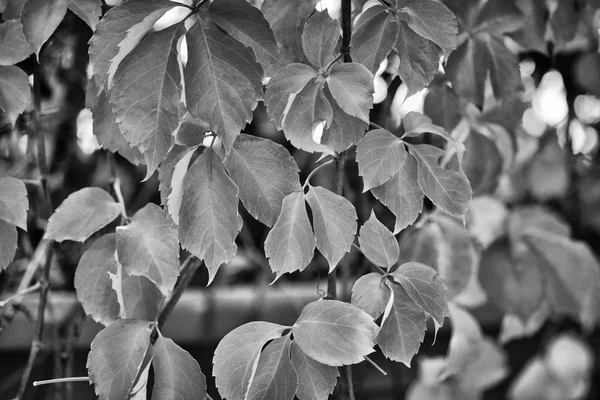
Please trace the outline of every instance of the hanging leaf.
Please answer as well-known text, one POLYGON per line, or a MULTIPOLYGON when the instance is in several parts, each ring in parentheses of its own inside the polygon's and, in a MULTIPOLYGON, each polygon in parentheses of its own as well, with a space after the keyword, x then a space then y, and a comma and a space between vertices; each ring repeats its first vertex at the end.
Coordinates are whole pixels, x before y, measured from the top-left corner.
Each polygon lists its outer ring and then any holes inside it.
MULTIPOLYGON (((20 19, 11 19, 4 22, 0 23, 0 65, 5 66, 10 66, 26 59, 33 51, 31 47, 27 41, 23 32, 23 27, 20 19)), ((0 77, 3 77, 4 73, 0 75, 0 77)))
POLYGON ((177 4, 168 0, 129 0, 119 4, 108 11, 97 25, 94 34, 89 42, 90 63, 95 80, 100 90, 111 87, 113 77, 123 59, 131 52, 151 29, 156 21, 177 4))
POLYGON ((154 386, 152 392, 152 400, 203 400, 208 399, 206 379, 197 362, 190 354, 175 343, 171 339, 160 336, 154 345, 154 355, 152 359, 152 364, 154 371, 154 386))
POLYGON ((457 47, 456 38, 458 34, 458 30, 456 18, 452 12, 442 3, 432 0, 419 0, 410 2, 407 6, 400 10, 406 14, 409 27, 420 36, 433 42, 443 49, 446 56, 457 47))
POLYGON ((235 142, 231 152, 225 163, 227 169, 232 179, 240 189, 240 197, 245 207, 253 217, 270 227, 274 225, 280 213, 284 197, 293 192, 301 189, 298 176, 299 168, 290 153, 282 146, 270 140, 249 135, 241 134, 235 142))
POLYGON ((399 248, 397 240, 394 236, 377 218, 372 210, 370 217, 360 229, 359 234, 359 244, 362 252, 371 262, 383 268, 389 268, 395 264, 399 256, 399 248))
POLYGON ((177 231, 171 220, 159 206, 149 203, 134 215, 130 224, 126 226, 117 228, 117 246, 118 260, 123 266, 125 272, 130 275, 145 276, 156 285, 165 296, 169 295, 174 286, 179 274, 179 247, 177 237, 177 231))
POLYGON ((392 293, 390 313, 385 316, 376 339, 377 343, 386 357, 392 360, 403 363, 410 368, 412 358, 417 353, 425 335, 426 323, 426 316, 422 309, 416 304, 402 287, 398 285, 386 282, 392 293))
POLYGON ((281 211, 277 221, 267 236, 264 244, 265 254, 269 260, 269 264, 277 279, 284 273, 304 270, 313 258, 316 240, 309 221, 306 209, 304 195, 302 191, 297 191, 291 193, 284 198, 281 211))
POLYGON ((68 8, 89 26, 93 30, 94 30, 99 21, 102 12, 101 8, 102 4, 101 0, 67 0, 68 8))
POLYGON ((295 341, 303 352, 313 359, 321 363, 332 366, 339 366, 358 363, 362 361, 364 356, 373 352, 374 341, 378 328, 371 317, 363 311, 356 307, 344 302, 333 300, 319 300, 307 304, 292 329, 295 341))
POLYGON ((344 112, 369 124, 369 112, 373 105, 373 95, 374 91, 373 82, 373 75, 362 65, 358 63, 345 63, 333 65, 326 80, 328 87, 333 97, 340 106, 344 112))
MULTIPOLYGON (((19 68, 15 66, 0 66, 0 110, 7 114, 13 127, 18 116, 25 110, 31 99, 31 91, 27 74, 19 68)), ((0 47, 0 58, 3 50, 0 47)), ((0 26, 0 36, 2 35, 0 26)))
POLYGON ((27 231, 27 212, 29 208, 29 204, 25 185, 21 180, 10 177, 0 177, 0 220, 3 220, 20 228, 25 231, 27 231))
POLYGON ((340 36, 340 26, 338 21, 331 18, 326 9, 315 13, 307 20, 302 33, 302 46, 305 56, 312 65, 318 68, 324 68, 331 61, 335 58, 334 52, 340 36))
POLYGON ((351 304, 352 304, 368 313, 374 320, 380 317, 383 313, 389 301, 390 293, 389 287, 386 284, 386 278, 375 272, 364 275, 355 281, 352 291, 351 304))
POLYGON ((331 124, 329 128, 324 130, 321 140, 321 144, 338 153, 342 152, 358 142, 363 136, 368 128, 368 124, 357 118, 349 115, 345 112, 341 108, 334 99, 329 89, 326 86, 324 89, 325 97, 332 107, 333 112, 333 116, 331 124))
POLYGON ((297 374, 297 384, 296 395, 299 400, 320 400, 328 398, 335 388, 339 374, 338 368, 319 363, 308 356, 303 352, 294 340, 291 344, 291 359, 292 365, 297 374))
POLYGON ((316 245, 319 250, 327 260, 329 264, 329 272, 331 273, 344 255, 350 251, 356 233, 357 225, 357 217, 356 210, 350 201, 343 197, 321 187, 317 187, 309 186, 309 190, 306 196, 306 199, 311 208, 316 239, 316 245))
POLYGON ((219 267, 233 258, 237 251, 235 239, 242 226, 242 220, 238 212, 238 188, 227 174, 217 154, 211 149, 206 149, 189 168, 184 178, 183 187, 183 195, 180 212, 179 237, 182 246, 204 261, 209 273, 209 285, 214 278, 219 267))
POLYGON ((256 61, 252 50, 228 35, 223 34, 219 27, 209 20, 199 20, 187 31, 188 60, 184 70, 186 98, 188 109, 193 116, 207 122, 220 138, 228 154, 241 130, 252 118, 252 111, 262 97, 262 68, 256 61))
POLYGON ((289 327, 261 321, 254 321, 241 326, 228 333, 219 343, 215 351, 213 359, 213 374, 216 379, 216 386, 223 398, 232 399, 242 399, 248 391, 248 387, 255 377, 262 348, 268 341, 280 337, 283 331, 289 327))
POLYGON ((297 389, 298 379, 297 374, 292 364, 290 357, 290 348, 291 342, 289 334, 285 336, 273 339, 270 343, 266 345, 259 358, 254 377, 251 382, 245 397, 249 400, 261 400, 267 398, 272 399, 293 400, 297 389))
POLYGON ((15 226, 5 221, 0 219, 0 272, 8 267, 13 260, 16 253, 17 248, 18 244, 18 234, 17 230, 15 226))
POLYGON ((114 77, 114 87, 111 93, 111 101, 121 131, 131 145, 138 148, 144 156, 147 166, 146 178, 152 175, 173 144, 172 132, 176 130, 180 117, 179 102, 181 97, 180 70, 177 59, 177 42, 186 30, 182 23, 163 30, 150 33, 122 60, 114 77), (149 63, 152 67, 148 68, 149 63))
POLYGON ((65 16, 67 9, 67 0, 27 0, 24 5, 21 17, 21 21, 23 25, 23 31, 27 40, 35 54, 39 57, 39 52, 43 44, 49 39, 65 16))
POLYGON ((401 170, 403 164, 405 164, 408 154, 402 141, 390 132, 384 129, 375 129, 367 133, 359 142, 356 149, 356 160, 358 164, 359 174, 363 179, 363 192, 385 183, 401 170))
POLYGON ((147 353, 150 345, 150 337, 154 324, 150 322, 128 319, 117 320, 97 334, 91 344, 91 350, 88 355, 87 366, 90 382, 94 384, 96 394, 101 400, 122 399, 128 398, 138 372, 147 353))
POLYGON ((50 217, 44 238, 54 240, 60 242, 66 240, 70 240, 82 242, 89 238, 94 233, 108 224, 116 218, 122 211, 121 205, 113 200, 112 196, 102 189, 94 187, 87 187, 69 195, 50 217))

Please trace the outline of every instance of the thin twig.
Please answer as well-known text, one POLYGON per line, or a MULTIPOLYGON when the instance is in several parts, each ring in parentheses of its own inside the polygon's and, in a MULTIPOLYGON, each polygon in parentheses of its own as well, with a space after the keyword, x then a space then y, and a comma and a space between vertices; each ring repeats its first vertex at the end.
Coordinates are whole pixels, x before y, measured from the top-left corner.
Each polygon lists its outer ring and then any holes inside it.
POLYGON ((304 184, 302 188, 304 190, 307 186, 308 185, 311 178, 315 173, 324 167, 328 165, 329 165, 335 161, 335 159, 331 159, 319 165, 310 172, 306 179, 304 184))
POLYGON ((34 285, 30 286, 24 290, 19 292, 14 293, 14 294, 7 298, 1 301, 0 302, 0 308, 4 307, 11 302, 21 298, 25 295, 36 291, 41 288, 40 282, 36 282, 34 285))
POLYGON ((89 377, 87 376, 82 376, 80 377, 74 377, 60 378, 52 379, 48 380, 36 381, 33 382, 33 386, 39 386, 43 385, 60 383, 75 382, 89 382, 89 377))

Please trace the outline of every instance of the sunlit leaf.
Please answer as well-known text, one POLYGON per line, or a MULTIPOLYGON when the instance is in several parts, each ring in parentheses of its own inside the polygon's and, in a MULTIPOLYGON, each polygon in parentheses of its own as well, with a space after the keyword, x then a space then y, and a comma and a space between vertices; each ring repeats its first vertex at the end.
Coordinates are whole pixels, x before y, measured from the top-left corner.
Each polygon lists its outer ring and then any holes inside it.
POLYGON ((356 21, 351 39, 351 51, 352 59, 356 62, 360 62, 368 68, 371 73, 375 73, 378 69, 380 65, 393 48, 399 33, 399 26, 397 21, 387 8, 380 4, 376 4, 363 12, 356 21))
POLYGON ((27 0, 24 6, 21 17, 21 21, 23 25, 23 31, 28 42, 31 46, 32 50, 38 55, 42 46, 54 32, 66 14, 67 8, 67 0, 27 0))
POLYGON ((385 183, 401 170, 402 165, 406 163, 406 158, 409 156, 402 141, 390 132, 384 129, 375 129, 367 133, 359 142, 356 149, 356 160, 358 164, 359 174, 363 179, 363 192, 385 183))
POLYGON ((297 374, 297 384, 296 395, 299 400, 320 400, 328 398, 335 388, 339 374, 338 368, 330 366, 317 362, 305 354, 295 342, 291 343, 291 360, 293 367, 297 374))
POLYGON ((359 233, 359 242, 361 250, 366 257, 373 263, 384 268, 389 268, 395 264, 399 256, 399 248, 397 240, 394 236, 377 218, 374 212, 371 212, 370 218, 361 227, 359 233))
POLYGON ((272 399, 293 400, 297 389, 297 384, 298 377, 290 358, 290 348, 291 342, 289 334, 285 336, 273 339, 270 343, 266 345, 260 356, 259 361, 256 367, 256 371, 245 398, 252 400, 272 399))
MULTIPOLYGON (((0 65, 0 110, 4 112, 9 118, 14 127, 14 125, 18 116, 25 110, 31 99, 31 91, 27 74, 19 68, 15 66, 4 66, 0 65)), ((0 47, 0 58, 3 50, 0 47)))
POLYGON ((462 308, 450 303, 449 305, 450 319, 452 326, 452 336, 450 342, 447 359, 447 364, 443 377, 459 375, 472 363, 478 359, 483 339, 482 329, 476 319, 468 312, 462 308))
POLYGON ((386 279, 380 274, 372 272, 364 275, 355 281, 352 291, 351 303, 369 314, 374 319, 379 318, 383 313, 389 301, 390 294, 390 290, 386 283, 386 279))
POLYGON ((373 95, 374 91, 373 84, 373 76, 363 64, 355 63, 345 63, 333 65, 326 80, 328 87, 333 97, 344 112, 367 123, 369 122, 369 114, 370 110, 373 106, 373 95))
POLYGON ((323 10, 312 15, 306 22, 302 35, 302 46, 306 57, 313 66, 320 68, 327 66, 328 62, 332 61, 334 57, 335 48, 340 37, 340 26, 338 21, 331 18, 327 10, 323 10))
MULTIPOLYGON (((20 19, 11 19, 0 23, 0 65, 9 66, 17 63, 29 57, 33 50, 27 41, 23 32, 23 27, 20 19)), ((0 76, 4 76, 3 72, 0 76)))
POLYGON ((0 177, 0 219, 17 226, 27 232, 27 212, 29 208, 29 202, 25 185, 21 180, 10 177, 0 177))
POLYGON ((1 271, 8 267, 12 261, 15 255, 17 249, 18 241, 18 234, 17 230, 15 226, 5 221, 0 219, 0 271, 1 271))

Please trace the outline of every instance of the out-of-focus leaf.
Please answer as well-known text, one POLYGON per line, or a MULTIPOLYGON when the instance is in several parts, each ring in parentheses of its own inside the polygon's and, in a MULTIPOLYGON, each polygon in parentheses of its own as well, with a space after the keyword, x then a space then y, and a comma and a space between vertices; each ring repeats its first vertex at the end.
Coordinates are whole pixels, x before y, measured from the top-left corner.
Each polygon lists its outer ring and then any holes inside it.
POLYGON ((338 21, 331 18, 327 10, 323 10, 312 15, 307 21, 302 34, 302 46, 305 56, 312 65, 318 68, 324 68, 334 57, 335 48, 340 37, 340 26, 338 21))
POLYGON ((394 236, 377 218, 374 212, 372 211, 369 219, 361 227, 359 233, 359 244, 363 253, 370 261, 379 266, 385 268, 389 268, 395 264, 398 260, 399 254, 399 248, 397 240, 394 236))
MULTIPOLYGON (((27 74, 19 68, 15 66, 4 66, 0 65, 0 110, 7 114, 13 126, 17 118, 25 109, 31 100, 31 91, 27 74)), ((0 23, 0 58, 2 53, 1 45, 1 25, 5 25, 0 23)))
POLYGON ((15 226, 5 221, 0 219, 0 271, 1 271, 8 267, 12 261, 16 253, 18 242, 18 234, 17 230, 15 226))
POLYGON ((480 354, 481 347, 483 340, 483 335, 480 327, 477 321, 472 315, 462 308, 451 303, 449 304, 450 318, 452 325, 452 336, 450 342, 447 359, 447 364, 444 373, 444 377, 460 375, 469 365, 477 360, 480 354))
POLYGON ((259 358, 255 373, 245 398, 252 400, 261 400, 267 398, 286 400, 293 400, 297 389, 298 382, 298 377, 290 358, 290 348, 291 342, 289 334, 285 336, 273 339, 270 343, 266 345, 259 358))
POLYGON ((472 237, 474 237, 484 249, 486 248, 506 232, 506 224, 509 211, 505 205, 500 201, 492 197, 485 196, 476 197, 470 202, 468 211, 466 215, 466 222, 467 228, 472 237))
POLYGON ((291 359, 292 365, 297 374, 298 382, 296 392, 296 396, 301 400, 320 400, 325 399, 332 393, 335 388, 339 374, 338 368, 319 363, 308 356, 303 352, 295 341, 291 345, 291 359))
POLYGON ((23 31, 25 36, 33 51, 39 56, 39 52, 42 46, 54 32, 62 20, 66 13, 67 9, 67 0, 27 0, 24 6, 21 16, 21 21, 23 25, 23 31))
POLYGON ((504 169, 504 161, 495 143, 485 136, 475 131, 471 131, 466 139, 464 143, 466 149, 462 164, 463 170, 471 186, 474 196, 478 196, 493 193, 497 186, 504 169))
POLYGON ((526 172, 527 176, 528 188, 533 196, 543 202, 551 199, 562 198, 566 195, 570 182, 567 158, 566 153, 560 146, 556 139, 545 145, 544 149, 538 153, 526 172))
POLYGON ((424 114, 431 118, 433 123, 444 128, 447 132, 451 132, 458 124, 462 118, 461 112, 461 108, 458 97, 451 87, 444 85, 440 87, 430 87, 425 97, 424 104, 424 114))
POLYGON ((372 272, 365 275, 356 280, 353 286, 352 291, 351 303, 369 314, 374 320, 380 317, 383 313, 389 301, 390 293, 390 288, 385 284, 386 279, 380 274, 372 272))
POLYGON ((3 220, 20 228, 27 232, 27 212, 29 208, 29 202, 25 185, 21 180, 10 177, 0 177, 0 220, 3 220))

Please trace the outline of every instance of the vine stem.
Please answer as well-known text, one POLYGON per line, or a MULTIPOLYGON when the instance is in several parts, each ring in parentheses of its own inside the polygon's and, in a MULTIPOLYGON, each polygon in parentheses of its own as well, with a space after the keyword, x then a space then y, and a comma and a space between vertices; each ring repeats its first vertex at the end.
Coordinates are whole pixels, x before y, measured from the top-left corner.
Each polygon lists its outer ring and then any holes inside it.
POLYGON ((36 284, 30 286, 24 290, 15 293, 9 297, 1 301, 0 302, 0 308, 4 307, 8 304, 15 300, 19 299, 23 296, 29 293, 36 291, 41 288, 41 286, 39 282, 34 283, 36 284))

